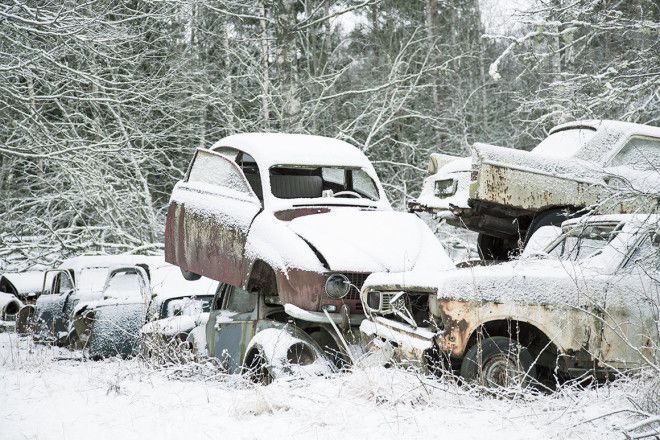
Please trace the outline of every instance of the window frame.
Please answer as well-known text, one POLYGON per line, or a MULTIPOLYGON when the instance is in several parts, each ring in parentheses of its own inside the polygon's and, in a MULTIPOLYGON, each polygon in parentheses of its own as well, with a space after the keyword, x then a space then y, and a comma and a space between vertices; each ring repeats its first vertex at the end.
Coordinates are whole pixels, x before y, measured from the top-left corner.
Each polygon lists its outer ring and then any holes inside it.
POLYGON ((620 165, 614 165, 613 162, 617 157, 630 142, 637 138, 645 139, 649 139, 656 142, 660 146, 660 138, 652 136, 641 134, 632 134, 623 141, 614 151, 609 157, 606 162, 606 167, 631 166, 626 164, 620 165))
MULTIPOLYGON (((258 203, 262 203, 255 193, 240 166, 236 162, 235 160, 231 160, 217 151, 205 148, 197 148, 189 165, 184 178, 184 183, 195 184, 200 182, 190 182, 190 176, 191 172, 200 153, 216 157, 230 164, 239 175, 247 191, 246 192, 235 190, 235 189, 220 185, 212 185, 220 192, 225 189, 229 189, 238 193, 245 194, 245 197, 252 199, 258 203)), ((241 151, 232 147, 225 147, 236 150, 240 155, 241 151)))

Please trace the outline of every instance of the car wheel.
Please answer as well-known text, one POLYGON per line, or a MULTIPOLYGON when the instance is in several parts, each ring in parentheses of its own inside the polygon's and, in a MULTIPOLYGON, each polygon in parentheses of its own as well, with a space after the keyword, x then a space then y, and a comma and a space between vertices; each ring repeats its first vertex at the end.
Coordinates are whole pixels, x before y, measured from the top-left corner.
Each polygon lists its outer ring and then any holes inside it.
POLYGON ((200 279, 201 277, 202 276, 193 272, 187 271, 181 268, 181 273, 184 279, 188 281, 195 281, 200 279))
POLYGON ((246 372, 246 375, 252 382, 263 385, 268 385, 272 383, 274 379, 268 367, 268 362, 262 350, 260 349, 255 349, 247 355, 244 368, 246 372))
POLYGON ((316 342, 306 333, 298 328, 286 328, 268 328, 257 333, 252 339, 248 345, 243 363, 243 368, 249 378, 257 383, 270 384, 275 378, 290 376, 302 376, 321 375, 330 373, 335 370, 333 366, 316 342))
POLYGON ((474 343, 467 351, 462 362, 460 373, 465 380, 478 383, 485 386, 495 388, 500 387, 519 386, 526 387, 537 381, 537 376, 533 359, 527 348, 520 345, 508 337, 497 336, 484 339, 483 341, 474 343))
POLYGON ((16 332, 22 335, 34 333, 36 325, 35 324, 34 308, 31 306, 25 306, 20 308, 16 316, 16 332))

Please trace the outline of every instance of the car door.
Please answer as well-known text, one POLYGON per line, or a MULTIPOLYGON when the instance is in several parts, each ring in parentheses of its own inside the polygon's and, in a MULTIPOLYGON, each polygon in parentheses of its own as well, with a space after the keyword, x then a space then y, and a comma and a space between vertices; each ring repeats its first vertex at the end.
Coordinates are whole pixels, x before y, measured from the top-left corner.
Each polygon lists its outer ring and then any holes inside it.
POLYGON ((207 325, 207 339, 209 355, 220 359, 224 367, 231 373, 239 372, 241 367, 246 348, 257 329, 259 296, 254 293, 249 293, 238 287, 224 284, 219 287, 219 293, 214 300, 214 310, 211 311, 207 325))
POLYGON ((263 206, 251 187, 244 174, 233 158, 215 151, 199 149, 196 153, 185 181, 178 183, 173 191, 171 204, 168 210, 166 226, 166 260, 179 266, 185 270, 229 284, 241 285, 245 268, 244 248, 250 225, 263 206))
POLYGON ((44 282, 42 292, 35 304, 35 315, 38 328, 40 331, 45 332, 50 336, 59 337, 61 332, 66 332, 68 327, 68 320, 65 311, 67 303, 74 292, 75 286, 73 278, 68 270, 49 270, 44 275, 44 282))
POLYGON ((660 240, 655 233, 645 233, 622 265, 613 275, 608 290, 608 303, 605 308, 602 337, 602 357, 605 365, 616 368, 633 368, 646 365, 646 360, 653 360, 658 354, 659 341, 657 320, 660 297, 660 240))

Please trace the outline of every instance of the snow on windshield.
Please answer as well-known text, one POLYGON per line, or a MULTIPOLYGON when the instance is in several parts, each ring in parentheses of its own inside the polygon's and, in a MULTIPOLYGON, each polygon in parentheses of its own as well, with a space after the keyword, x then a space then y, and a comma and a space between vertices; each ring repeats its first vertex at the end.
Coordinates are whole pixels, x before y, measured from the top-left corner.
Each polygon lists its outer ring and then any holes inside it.
POLYGON ((139 299, 142 293, 141 289, 140 276, 136 273, 116 273, 109 281, 104 292, 105 297, 121 299, 139 299))
POLYGON ((108 267, 91 267, 89 268, 84 268, 80 270, 76 277, 76 286, 78 293, 82 294, 102 292, 106 278, 108 274, 108 267))
POLYGON ((596 132, 594 129, 581 128, 579 129, 571 129, 559 131, 551 134, 546 138, 533 150, 534 154, 539 154, 545 156, 556 158, 569 158, 575 156, 578 151, 583 147, 592 139, 596 132))
POLYGON ((577 227, 567 232, 555 246, 550 250, 549 254, 557 257, 562 260, 575 261, 586 259, 599 253, 616 235, 620 230, 620 225, 612 224, 596 224, 583 227, 577 227))

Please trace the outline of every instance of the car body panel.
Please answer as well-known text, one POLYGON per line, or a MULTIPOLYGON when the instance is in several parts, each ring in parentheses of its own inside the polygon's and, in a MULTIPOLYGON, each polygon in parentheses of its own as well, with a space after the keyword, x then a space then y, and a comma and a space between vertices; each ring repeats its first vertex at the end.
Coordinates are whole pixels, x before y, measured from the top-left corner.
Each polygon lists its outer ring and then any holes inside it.
MULTIPOLYGON (((590 369, 608 370, 640 367, 656 361, 660 355, 660 342, 657 323, 657 300, 660 296, 660 246, 651 244, 647 234, 660 233, 658 215, 611 215, 586 218, 583 222, 573 220, 563 223, 567 231, 595 225, 622 225, 612 240, 587 259, 575 261, 556 260, 546 255, 531 256, 495 266, 461 269, 433 274, 374 274, 365 283, 362 293, 362 301, 372 324, 363 324, 365 332, 387 339, 388 334, 397 333, 393 340, 400 345, 394 349, 403 357, 410 356, 421 362, 425 350, 434 347, 456 359, 461 359, 478 330, 492 322, 513 322, 530 324, 548 338, 559 352, 563 368, 568 372, 575 373, 590 369), (426 328, 395 321, 395 314, 386 315, 368 306, 369 292, 398 292, 426 292, 429 296, 430 320, 426 328), (635 258, 644 249, 648 254, 645 260, 635 258)), ((552 250, 564 237, 559 237, 546 246, 552 250)))
POLYGON ((524 234, 534 216, 555 209, 567 209, 572 212, 586 208, 597 213, 620 213, 653 212, 660 207, 660 172, 656 163, 660 155, 660 128, 638 124, 604 120, 600 121, 578 121, 555 127, 547 138, 532 151, 516 150, 478 143, 472 149, 472 178, 469 191, 469 208, 456 212, 471 230, 506 239, 515 239, 524 234), (547 142, 553 135, 570 132, 586 131, 593 133, 572 149, 570 145, 553 144, 554 152, 547 142), (639 154, 647 154, 648 161, 641 160, 639 154))

